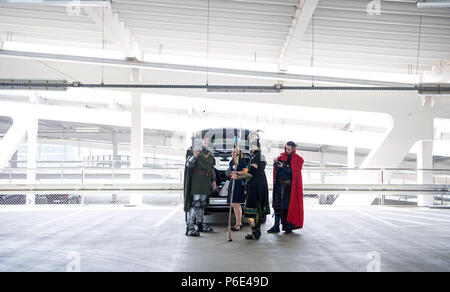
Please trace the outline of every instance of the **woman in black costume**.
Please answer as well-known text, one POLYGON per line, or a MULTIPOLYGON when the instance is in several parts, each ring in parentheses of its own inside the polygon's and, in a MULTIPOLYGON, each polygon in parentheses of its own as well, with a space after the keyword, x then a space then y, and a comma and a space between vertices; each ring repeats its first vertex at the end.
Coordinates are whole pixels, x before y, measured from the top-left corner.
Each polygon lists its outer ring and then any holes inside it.
MULTIPOLYGON (((250 164, 246 171, 236 173, 233 178, 247 178, 247 185, 246 198, 244 210, 244 216, 248 218, 249 223, 252 229, 252 233, 245 236, 245 238, 250 240, 259 239, 261 235, 260 225, 261 223, 261 219, 270 213, 270 209, 268 195, 268 185, 265 173, 266 162, 264 156, 261 152, 261 149, 259 141, 259 136, 256 135, 253 142, 249 141, 251 149, 252 157, 250 164)), ((249 135, 249 140, 252 138, 249 135)))

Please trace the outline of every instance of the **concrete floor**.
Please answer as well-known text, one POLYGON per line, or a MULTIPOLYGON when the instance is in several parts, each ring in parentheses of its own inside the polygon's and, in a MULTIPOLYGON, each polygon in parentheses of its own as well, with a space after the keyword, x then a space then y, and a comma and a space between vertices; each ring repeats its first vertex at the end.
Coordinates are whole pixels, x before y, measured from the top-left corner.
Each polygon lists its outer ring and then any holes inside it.
POLYGON ((246 241, 243 236, 250 230, 248 226, 241 232, 233 233, 233 243, 226 242, 226 214, 209 215, 207 219, 215 228, 217 233, 205 234, 199 238, 185 237, 184 214, 180 206, 150 206, 135 208, 118 206, 108 207, 35 207, 27 209, 0 208, 0 271, 64 271, 79 267, 81 271, 275 271, 364 271, 379 266, 381 271, 450 271, 450 210, 407 208, 340 209, 331 207, 310 207, 306 209, 306 228, 291 235, 272 235, 264 232, 271 226, 272 217, 265 226, 262 238, 258 241, 246 241))

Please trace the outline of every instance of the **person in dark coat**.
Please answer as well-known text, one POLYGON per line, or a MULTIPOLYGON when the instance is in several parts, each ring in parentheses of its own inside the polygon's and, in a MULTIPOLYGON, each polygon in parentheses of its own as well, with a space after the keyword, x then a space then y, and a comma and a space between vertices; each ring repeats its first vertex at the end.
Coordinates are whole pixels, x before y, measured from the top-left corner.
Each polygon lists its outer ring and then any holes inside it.
POLYGON ((202 147, 193 146, 186 152, 186 160, 184 182, 184 210, 186 213, 186 221, 187 225, 186 232, 186 236, 199 236, 201 232, 214 232, 213 228, 203 222, 204 218, 205 209, 208 203, 208 200, 213 190, 217 189, 215 169, 215 159, 212 152, 209 149, 210 137, 206 135, 203 138, 203 143, 202 147))
POLYGON ((244 173, 234 175, 233 178, 240 178, 245 177, 247 180, 247 185, 246 198, 244 210, 244 216, 247 218, 252 229, 252 233, 245 236, 246 239, 251 240, 258 240, 261 235, 260 224, 261 226, 261 218, 265 217, 270 213, 270 209, 268 197, 268 185, 265 172, 266 162, 263 154, 262 154, 258 135, 252 137, 254 141, 250 141, 252 157, 250 164, 244 173))
POLYGON ((280 155, 277 160, 274 161, 274 177, 273 200, 272 204, 275 212, 275 224, 267 233, 279 233, 280 230, 279 226, 281 222, 283 232, 284 230, 286 234, 290 234, 293 230, 303 228, 304 213, 303 206, 303 190, 302 175, 301 173, 304 162, 303 158, 296 154, 296 144, 293 142, 288 142, 285 147, 285 152, 280 155))

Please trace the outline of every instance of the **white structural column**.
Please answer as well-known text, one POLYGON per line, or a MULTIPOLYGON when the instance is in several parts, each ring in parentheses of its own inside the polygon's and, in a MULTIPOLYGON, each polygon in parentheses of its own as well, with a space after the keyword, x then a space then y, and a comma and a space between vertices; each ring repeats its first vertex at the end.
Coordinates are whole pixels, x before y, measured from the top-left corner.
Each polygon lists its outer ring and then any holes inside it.
POLYGON ((37 156, 37 147, 38 125, 38 121, 35 119, 31 119, 28 121, 27 138, 27 183, 35 183, 36 178, 37 156))
POLYGON ((10 165, 11 168, 17 168, 18 163, 17 162, 18 156, 18 152, 16 151, 11 158, 10 165))
MULTIPOLYGON (((363 169, 371 169, 398 168, 405 157, 417 141, 424 140, 432 140, 434 132, 433 129, 433 119, 428 116, 414 115, 407 114, 394 117, 394 123, 391 130, 383 141, 378 146, 374 148, 360 166, 363 169)), ((336 205, 370 205, 375 198, 375 195, 354 194, 341 196, 335 202, 336 205)), ((381 183, 380 170, 360 170, 353 180, 363 184, 377 184, 381 183)), ((383 179, 385 183, 389 183, 392 174, 388 172, 384 172, 383 179)))
MULTIPOLYGON (((142 169, 143 165, 143 151, 144 147, 143 141, 144 137, 143 120, 143 110, 142 97, 141 93, 137 90, 133 90, 131 94, 132 94, 131 108, 131 138, 130 142, 131 156, 131 169, 142 169)), ((141 83, 141 73, 140 69, 132 69, 131 79, 133 83, 137 84, 141 83)), ((138 205, 142 204, 142 194, 133 194, 130 198, 130 205, 138 205)), ((133 175, 132 180, 138 183, 142 178, 142 171, 132 171, 133 175)))
MULTIPOLYGON (((417 143, 417 167, 418 171, 417 184, 434 184, 433 177, 433 173, 429 170, 433 168, 433 140, 422 140, 417 143)), ((434 196, 430 194, 431 195, 418 195, 418 206, 430 206, 434 204, 434 196)))
POLYGON ((325 157, 324 157, 326 149, 326 146, 321 146, 320 149, 321 159, 320 166, 322 170, 321 173, 321 184, 325 184, 326 182, 326 175, 327 175, 326 171, 325 167, 326 169, 325 157))
MULTIPOLYGON (((351 169, 355 168, 356 166, 355 156, 356 154, 356 149, 354 145, 347 147, 347 167, 351 169)), ((347 180, 346 180, 348 184, 357 183, 359 183, 358 182, 354 180, 357 173, 357 171, 351 170, 347 170, 347 180)))
MULTIPOLYGON (((356 165, 356 159, 355 154, 356 156, 356 150, 355 145, 351 144, 353 145, 348 146, 347 149, 347 167, 350 168, 354 168, 356 165)), ((350 121, 347 131, 352 132, 355 130, 355 125, 354 121, 350 121)))
POLYGON ((299 48, 306 30, 311 20, 319 0, 300 0, 298 6, 295 17, 294 18, 286 41, 281 55, 280 62, 279 66, 281 71, 287 71, 290 63, 295 56, 299 48))
POLYGON ((348 147, 347 148, 347 164, 348 168, 354 168, 356 164, 355 153, 355 148, 354 146, 350 146, 348 147))
POLYGON ((403 116, 398 116, 394 118, 394 124, 392 129, 385 139, 378 147, 374 148, 362 164, 361 168, 397 168, 417 141, 422 140, 432 140, 434 133, 434 126, 432 118, 425 116, 413 116, 405 115, 403 116))
MULTIPOLYGON (((321 184, 325 184, 326 182, 326 172, 325 167, 326 169, 326 164, 325 164, 323 156, 323 151, 322 153, 322 157, 320 165, 320 167, 322 170, 320 174, 320 178, 321 184)), ((320 194, 319 199, 319 204, 321 205, 325 205, 327 202, 327 195, 325 194, 320 194)))
POLYGON ((0 169, 5 167, 11 158, 17 150, 19 144, 23 141, 27 134, 28 124, 26 120, 20 119, 13 119, 13 123, 12 125, 4 137, 0 141, 0 169))
POLYGON ((112 138, 113 162, 113 168, 119 167, 120 166, 118 161, 119 157, 118 152, 118 141, 117 134, 113 129, 112 138))
MULTIPOLYGON (((36 183, 37 154, 37 148, 38 126, 38 120, 33 118, 27 121, 28 126, 27 133, 27 184, 32 184, 36 183)), ((35 205, 35 194, 27 194, 27 198, 26 203, 28 205, 35 205)))

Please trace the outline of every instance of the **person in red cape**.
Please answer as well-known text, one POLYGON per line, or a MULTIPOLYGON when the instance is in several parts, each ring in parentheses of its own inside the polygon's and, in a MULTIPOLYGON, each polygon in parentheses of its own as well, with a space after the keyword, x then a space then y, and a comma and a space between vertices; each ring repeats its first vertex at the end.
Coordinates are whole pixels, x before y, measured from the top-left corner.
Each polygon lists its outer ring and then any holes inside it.
POLYGON ((274 177, 273 200, 272 204, 275 212, 275 223, 273 227, 267 231, 270 233, 280 233, 280 222, 282 225, 282 229, 287 234, 291 233, 294 230, 303 228, 304 220, 303 195, 303 190, 302 175, 301 173, 304 161, 303 158, 296 154, 296 144, 293 142, 288 142, 285 147, 285 152, 280 155, 274 162, 274 177))

